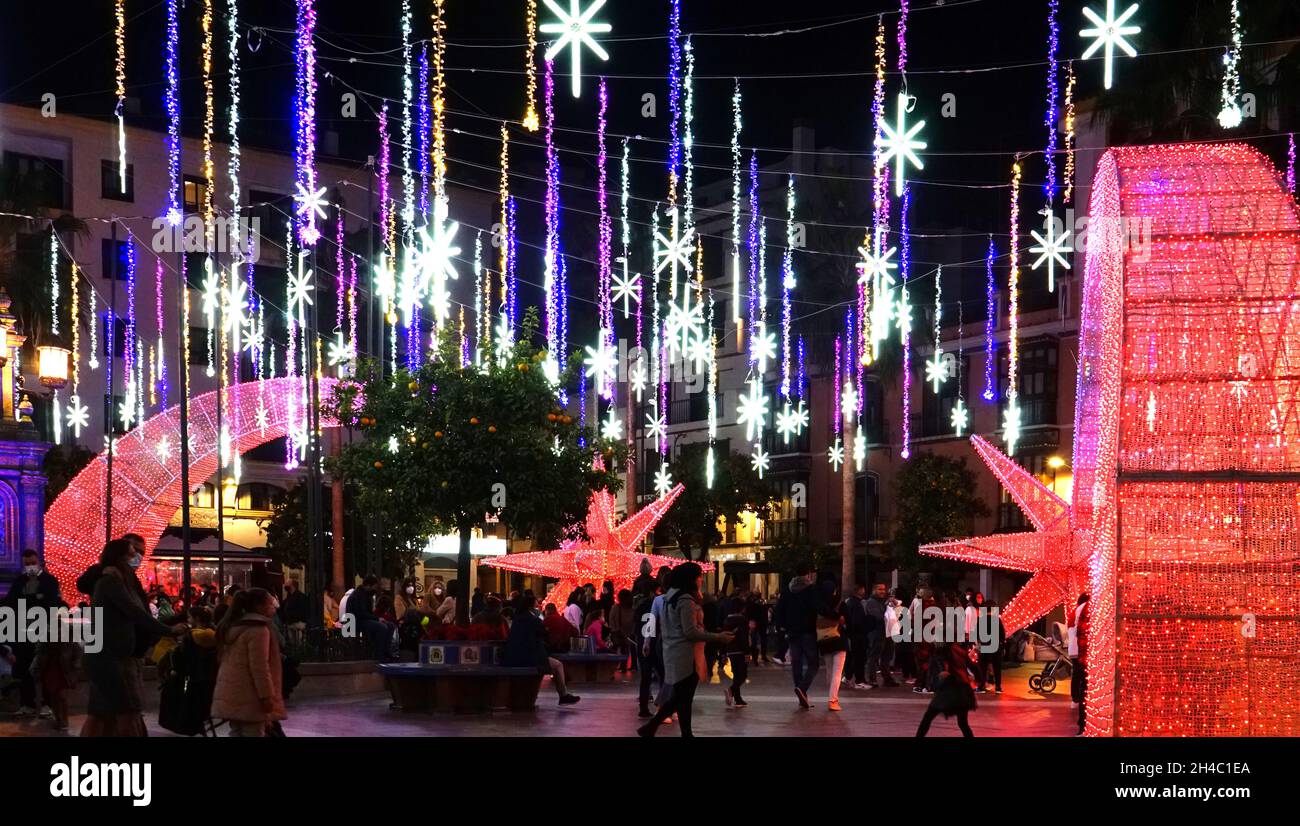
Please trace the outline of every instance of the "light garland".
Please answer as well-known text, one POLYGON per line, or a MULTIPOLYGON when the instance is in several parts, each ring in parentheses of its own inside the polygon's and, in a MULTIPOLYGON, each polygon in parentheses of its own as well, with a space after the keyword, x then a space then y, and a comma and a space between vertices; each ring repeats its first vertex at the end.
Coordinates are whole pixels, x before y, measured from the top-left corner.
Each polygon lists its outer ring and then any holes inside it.
POLYGON ((1294 133, 1288 133, 1288 140, 1287 161, 1286 176, 1286 186, 1288 191, 1294 196, 1296 193, 1296 149, 1294 133))
MULTIPOLYGON (((166 217, 169 224, 174 227, 180 225, 183 217, 180 200, 182 186, 180 172, 180 117, 178 61, 179 37, 179 0, 168 0, 164 66, 165 72, 164 105, 167 116, 167 133, 165 141, 167 156, 169 183, 167 199, 166 217)), ((183 364, 182 369, 188 371, 188 367, 183 364)))
POLYGON ((1076 111, 1074 97, 1074 90, 1076 80, 1073 67, 1073 60, 1069 60, 1066 66, 1066 83, 1064 109, 1064 142, 1065 148, 1064 193, 1063 200, 1067 204, 1072 202, 1075 174, 1075 141, 1076 111))
POLYGON ((984 336, 984 389, 981 397, 987 402, 993 402, 996 398, 996 370, 997 366, 995 332, 997 321, 996 286, 994 268, 996 256, 996 246, 990 234, 985 260, 986 270, 986 310, 984 336))
POLYGON ((903 388, 902 442, 900 456, 906 460, 911 456, 911 389, 912 379, 911 310, 909 291, 910 271, 910 232, 911 188, 907 185, 903 190, 900 212, 900 275, 902 296, 897 311, 899 325, 902 336, 903 360, 902 372, 903 388))
MULTIPOLYGON (((598 154, 597 158, 598 237, 598 277, 597 290, 599 305, 599 325, 602 335, 602 343, 613 346, 614 334, 612 283, 612 244, 613 230, 608 204, 608 157, 606 145, 606 135, 608 104, 608 89, 604 77, 599 80, 598 99, 597 134, 598 154)), ((612 404, 614 397, 614 381, 600 381, 599 386, 600 396, 612 404)))
POLYGON ((740 85, 738 79, 734 86, 732 101, 733 124, 731 143, 732 171, 732 296, 732 308, 731 319, 737 328, 737 345, 740 345, 742 315, 741 308, 741 170, 742 158, 740 140, 743 126, 742 117, 742 98, 740 85))
POLYGON ((552 364, 551 370, 557 375, 563 372, 564 344, 561 333, 563 323, 561 315, 564 302, 561 269, 563 265, 560 235, 560 168, 554 138, 555 126, 554 85, 554 62, 548 57, 545 62, 544 88, 546 181, 544 206, 545 212, 545 248, 544 257, 545 329, 550 351, 548 359, 552 364))
POLYGON ((58 270, 59 262, 59 241, 56 228, 51 221, 50 229, 49 265, 50 281, 50 301, 51 335, 58 336, 60 332, 59 313, 60 282, 58 270))
POLYGON ((1112 88, 1115 51, 1117 47, 1130 57, 1137 57, 1137 52, 1125 37, 1140 33, 1141 29, 1135 25, 1124 25, 1139 8, 1138 3, 1133 3, 1119 17, 1115 17, 1115 0, 1106 0, 1106 16, 1104 20, 1088 7, 1083 7, 1083 13, 1094 25, 1080 30, 1080 38, 1093 38, 1094 42, 1082 53, 1082 59, 1089 59, 1099 50, 1103 50, 1104 70, 1104 89, 1112 88))
POLYGON ((631 221, 630 216, 630 153, 629 140, 624 137, 621 164, 621 184, 620 201, 621 209, 622 273, 621 277, 615 276, 612 286, 612 300, 622 300, 624 321, 629 318, 629 301, 636 302, 638 311, 637 332, 637 346, 640 346, 641 326, 640 322, 641 308, 641 276, 630 272, 631 221))
POLYGON ((1004 440, 1007 446, 1007 454, 1013 456, 1020 436, 1020 410, 1018 405, 1019 331, 1019 193, 1022 170, 1019 155, 1013 162, 1010 195, 1011 203, 1010 214, 1009 278, 1008 287, 1009 304, 1008 365, 1007 407, 1004 418, 1004 440))
POLYGON ((117 102, 115 109, 118 131, 119 192, 124 195, 127 193, 127 157, 125 124, 124 120, 126 97, 126 25, 125 0, 115 0, 115 89, 117 102))
POLYGON ((445 0, 432 0, 433 58, 433 160, 434 194, 435 201, 445 201, 447 197, 446 187, 447 157, 445 122, 446 116, 445 94, 446 88, 445 68, 446 52, 446 43, 445 39, 447 26, 444 14, 445 0))
POLYGON ((682 86, 682 59, 681 0, 669 0, 670 6, 667 37, 669 52, 668 79, 669 93, 668 105, 669 109, 669 143, 667 164, 669 180, 668 199, 671 209, 675 209, 677 204, 679 173, 681 167, 682 143, 680 134, 682 86))
POLYGON ((795 184, 793 175, 789 175, 787 182, 787 204, 786 241, 782 264, 782 368, 780 390, 781 397, 788 403, 791 395, 792 367, 791 341, 790 337, 792 316, 791 293, 796 283, 793 262, 793 247, 795 240, 795 184))
POLYGON ((1224 74, 1221 93, 1222 108, 1218 116, 1218 123, 1225 129, 1231 129, 1241 125, 1243 114, 1239 102, 1241 94, 1240 64, 1243 39, 1239 0, 1231 0, 1230 13, 1231 44, 1224 56, 1224 74))
POLYGON ((418 87, 421 91, 417 101, 417 114, 415 154, 420 181, 417 193, 415 211, 417 219, 422 225, 429 221, 429 200, 430 148, 431 128, 429 98, 425 92, 429 87, 429 68, 427 44, 422 43, 417 64, 418 87))
POLYGON ((1050 212, 1054 203, 1057 184, 1057 169, 1056 164, 1058 105, 1058 72, 1059 25, 1058 20, 1059 0, 1048 0, 1048 32, 1046 112, 1044 122, 1047 129, 1047 142, 1044 156, 1047 172, 1043 187, 1044 199, 1050 212))
POLYGON ((941 385, 948 379, 941 336, 942 300, 942 270, 940 266, 935 275, 935 297, 933 319, 934 345, 932 357, 925 367, 927 381, 932 384, 934 392, 938 395, 941 385))
POLYGON ((540 118, 537 111, 536 104, 537 79, 536 74, 536 55, 538 20, 537 0, 527 0, 526 9, 526 32, 527 42, 525 54, 526 100, 525 113, 521 122, 522 126, 530 132, 536 132, 540 127, 540 118))
POLYGON ((325 217, 323 197, 326 189, 317 189, 317 172, 315 167, 316 119, 316 76, 315 35, 316 17, 315 0, 297 0, 296 29, 294 54, 295 60, 295 144, 294 159, 296 174, 297 195, 298 239, 304 246, 313 247, 320 237, 315 220, 325 217))
POLYGON ((687 36, 684 43, 683 50, 686 69, 684 79, 682 152, 684 171, 683 185, 684 225, 693 229, 695 224, 694 203, 694 166, 693 161, 694 91, 695 58, 691 36, 687 36))
MULTIPOLYGON (((748 200, 750 207, 750 218, 747 241, 749 261, 748 281, 749 291, 748 301, 749 307, 749 328, 751 339, 759 332, 759 272, 761 265, 761 247, 760 228, 762 224, 758 192, 759 181, 757 155, 755 150, 750 154, 748 200)), ((749 363, 752 367, 756 362, 752 345, 749 349, 749 363)))

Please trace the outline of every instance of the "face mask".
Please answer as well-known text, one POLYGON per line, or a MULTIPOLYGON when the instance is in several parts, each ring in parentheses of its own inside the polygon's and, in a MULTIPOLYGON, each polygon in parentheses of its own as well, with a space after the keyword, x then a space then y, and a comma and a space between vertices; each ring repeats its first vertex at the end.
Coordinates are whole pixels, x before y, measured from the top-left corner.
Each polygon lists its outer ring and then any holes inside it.
POLYGON ((405 588, 405 593, 408 595, 413 595, 415 590, 413 586, 409 586, 405 588))
POLYGON ((23 567, 24 573, 29 576, 35 576, 39 574, 40 570, 40 565, 27 565, 23 567))
POLYGON ((137 568, 141 565, 142 561, 142 557, 138 556, 134 556, 128 560, 128 566, 133 569, 137 568))

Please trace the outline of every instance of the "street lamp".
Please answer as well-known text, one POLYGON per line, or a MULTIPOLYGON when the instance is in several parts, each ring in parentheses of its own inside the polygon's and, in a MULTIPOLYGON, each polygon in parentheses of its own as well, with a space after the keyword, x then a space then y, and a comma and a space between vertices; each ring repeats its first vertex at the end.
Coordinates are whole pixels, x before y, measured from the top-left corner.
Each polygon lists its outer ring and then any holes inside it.
POLYGON ((68 382, 69 361, 70 351, 62 347, 50 345, 38 347, 38 357, 39 379, 42 385, 56 391, 63 388, 68 382))

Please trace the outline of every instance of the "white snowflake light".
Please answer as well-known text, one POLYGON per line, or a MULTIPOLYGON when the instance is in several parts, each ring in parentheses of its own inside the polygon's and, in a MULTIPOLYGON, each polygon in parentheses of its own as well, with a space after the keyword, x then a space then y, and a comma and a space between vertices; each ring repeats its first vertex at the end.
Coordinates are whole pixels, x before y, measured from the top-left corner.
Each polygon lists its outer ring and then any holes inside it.
POLYGON ((327 348, 327 360, 329 365, 336 367, 343 366, 351 362, 355 357, 353 345, 345 340, 342 331, 338 331, 334 340, 330 342, 327 348))
POLYGON ((926 380, 932 383, 934 391, 937 395, 941 386, 948 379, 948 365, 943 349, 936 349, 931 359, 925 363, 926 380))
POLYGON ((259 429, 264 432, 269 427, 269 412, 260 400, 255 415, 255 421, 259 429))
POLYGON ((1013 455, 1020 436, 1021 418, 1021 412, 1016 402, 1012 401, 1008 406, 1004 414, 1004 439, 1007 449, 1007 455, 1013 455))
POLYGON ((646 431, 646 438, 655 440, 657 451, 666 435, 666 420, 664 416, 653 413, 647 414, 646 431))
POLYGON ((617 353, 607 342, 608 330, 601 330, 597 348, 585 347, 587 355, 583 362, 587 365, 585 376, 595 378, 596 390, 599 395, 605 395, 608 387, 615 379, 617 364, 617 353))
POLYGON ((857 413, 858 395, 855 388, 851 385, 847 385, 843 390, 841 396, 841 412, 843 419, 848 420, 856 418, 857 413))
POLYGON ((791 435, 799 435, 809 422, 809 413, 801 399, 798 406, 794 408, 787 402, 776 418, 776 430, 782 436, 783 442, 788 444, 791 435))
POLYGON ((767 330, 767 324, 759 321, 755 333, 751 338, 751 346, 759 374, 766 374, 768 362, 776 360, 778 343, 775 333, 767 330))
POLYGON ((876 158, 876 163, 882 166, 893 159, 895 163, 894 181, 896 197, 901 197, 903 192, 906 163, 910 162, 919 170, 924 168, 923 163, 915 151, 927 149, 927 143, 916 138, 926 122, 922 120, 909 127, 905 121, 911 99, 908 95, 900 93, 897 98, 897 116, 896 125, 892 127, 884 120, 880 121, 881 135, 877 136, 875 143, 877 148, 883 150, 876 158))
POLYGON ((864 469, 867 455, 867 441, 863 427, 859 424, 856 431, 854 446, 853 456, 856 468, 859 472, 864 469))
POLYGON ((763 450, 760 442, 755 442, 753 446, 753 451, 751 455, 751 466, 757 473, 760 479, 764 478, 764 474, 770 465, 770 455, 763 450))
POLYGON ((604 22, 596 22, 591 19, 605 4, 607 0, 594 0, 586 10, 580 9, 580 0, 570 0, 570 8, 567 13, 553 0, 544 0, 545 4, 557 17, 558 21, 541 24, 538 28, 541 33, 562 35, 559 39, 551 45, 545 54, 546 60, 551 60, 565 48, 570 48, 571 66, 571 85, 573 97, 581 97, 581 58, 584 45, 603 61, 608 61, 610 55, 591 35, 596 34, 605 34, 612 31, 612 25, 604 22))
POLYGON ((602 436, 606 439, 615 441, 621 439, 623 434, 623 426, 621 420, 617 419, 615 407, 611 406, 608 411, 606 420, 602 423, 601 428, 602 436))
POLYGON ((458 272, 455 266, 455 259, 463 251, 454 242, 459 229, 459 223, 448 220, 448 205, 445 198, 435 199, 434 217, 431 224, 432 234, 427 226, 419 230, 419 248, 416 254, 416 263, 419 280, 417 291, 421 293, 429 287, 430 301, 440 324, 450 316, 450 295, 446 288, 447 279, 458 280, 458 272))
POLYGON ((905 285, 895 306, 894 316, 900 335, 900 340, 906 340, 912 330, 912 307, 909 294, 905 285))
POLYGON ((298 193, 293 197, 297 203, 296 214, 301 217, 305 216, 308 220, 308 226, 305 231, 304 240, 309 244, 314 244, 319 235, 316 225, 317 218, 323 220, 327 217, 326 208, 329 204, 325 197, 328 188, 322 187, 314 192, 297 183, 298 193))
POLYGON ((669 471, 668 464, 664 462, 658 470, 655 475, 654 487, 661 499, 671 491, 673 486, 671 473, 669 471))
POLYGON ((629 381, 636 396, 637 403, 641 403, 643 392, 648 384, 648 378, 646 368, 642 365, 638 363, 632 370, 629 376, 629 381))
POLYGON ((894 286, 894 278, 890 271, 897 269, 898 264, 891 260, 898 248, 892 246, 880 254, 864 247, 858 247, 858 253, 863 259, 854 266, 861 272, 858 279, 859 283, 873 283, 877 288, 894 286))
POLYGON ((962 436, 969 423, 969 413, 962 399, 958 399, 951 412, 951 422, 955 435, 962 436))
POLYGON ((832 447, 828 448, 828 459, 834 470, 838 471, 845 459, 845 451, 841 441, 838 437, 835 443, 832 447))
POLYGON ((298 273, 290 276, 289 297, 292 311, 301 318, 304 313, 304 306, 314 304, 312 294, 315 288, 312 283, 313 271, 302 267, 300 258, 298 273))
POLYGON ((73 431, 74 438, 80 438, 82 429, 88 427, 89 421, 89 408, 81 403, 78 395, 73 394, 69 398, 65 412, 65 418, 66 426, 73 431))
POLYGON ((654 273, 658 274, 674 264, 680 267, 687 273, 693 272, 693 258, 695 253, 694 228, 690 226, 679 238, 677 233, 673 232, 671 238, 664 235, 662 231, 655 230, 655 247, 654 251, 655 263, 654 273))
POLYGON ((755 440, 755 433, 761 433, 766 421, 769 411, 769 400, 758 380, 752 380, 750 385, 748 393, 741 393, 738 398, 737 407, 737 424, 746 426, 747 440, 755 440))
POLYGON ((173 449, 169 437, 164 434, 159 440, 155 448, 155 451, 160 460, 165 463, 170 461, 173 449))
POLYGON ((1032 262, 1031 269, 1036 270, 1046 262, 1047 268, 1049 291, 1054 291, 1055 281, 1055 269, 1058 263, 1063 269, 1070 270, 1070 264, 1065 255, 1074 251, 1071 246, 1068 231, 1059 236, 1055 235, 1057 220, 1049 207, 1042 211, 1045 217, 1044 231, 1045 235, 1041 235, 1036 231, 1031 231, 1031 236, 1039 243, 1029 248, 1029 252, 1038 254, 1038 258, 1032 262))
POLYGON ((1094 25, 1079 32, 1082 38, 1094 38, 1094 42, 1082 54, 1082 59, 1088 59, 1100 49, 1104 49, 1104 88, 1111 89, 1113 76, 1114 51, 1117 46, 1130 57, 1137 57, 1137 52, 1124 37, 1138 33, 1142 30, 1136 25, 1124 25, 1140 6, 1135 2, 1119 17, 1115 18, 1115 0, 1106 0, 1106 16, 1104 20, 1088 7, 1083 8, 1083 13, 1094 25))
POLYGON ((624 319, 629 318, 629 302, 641 303, 641 276, 637 274, 615 273, 611 284, 612 298, 615 302, 622 301, 624 319))

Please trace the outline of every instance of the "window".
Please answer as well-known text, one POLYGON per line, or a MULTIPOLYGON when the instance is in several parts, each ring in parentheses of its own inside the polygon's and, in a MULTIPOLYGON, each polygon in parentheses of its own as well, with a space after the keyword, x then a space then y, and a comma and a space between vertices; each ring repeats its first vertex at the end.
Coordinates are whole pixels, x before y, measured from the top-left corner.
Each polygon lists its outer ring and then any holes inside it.
POLYGON ((771 480, 776 500, 768 519, 764 520, 762 543, 773 544, 781 542, 798 542, 806 536, 807 530, 807 479, 803 477, 784 477, 771 480), (795 485, 802 485, 801 494, 805 499, 804 507, 796 507, 794 503, 795 485))
POLYGON ((879 445, 886 444, 888 433, 888 423, 884 416, 884 393, 881 384, 875 378, 864 381, 864 392, 862 426, 869 445, 879 445))
MULTIPOLYGON (((923 437, 952 436, 951 413, 957 402, 962 383, 965 379, 968 369, 963 355, 962 364, 957 364, 954 360, 954 374, 941 384, 936 395, 933 384, 923 380, 919 389, 922 394, 922 418, 920 431, 923 437)), ((959 357, 955 354, 950 354, 955 360, 959 357)))
POLYGON ((208 256, 206 252, 187 252, 183 254, 183 264, 185 272, 186 282, 190 289, 202 290, 207 276, 207 266, 208 256))
MULTIPOLYGON (((1018 403, 1021 410, 1021 426, 1057 425, 1058 342, 1052 338, 1023 343, 1020 348, 1018 388, 1019 392, 1018 403)), ((999 384, 1000 398, 1006 398, 1006 381, 1008 366, 1008 354, 1004 350, 1000 355, 999 384)))
MULTIPOLYGON (((248 196, 249 200, 248 213, 252 227, 267 243, 271 249, 278 250, 282 248, 288 231, 290 217, 293 206, 290 196, 266 191, 250 190, 248 196)), ((383 239, 378 240, 382 245, 383 239)))
MULTIPOLYGON (((708 417, 708 403, 707 382, 700 381, 703 386, 693 392, 688 392, 688 384, 675 382, 670 384, 670 401, 668 422, 672 424, 706 421, 708 417)), ((720 392, 716 398, 717 414, 721 419, 723 410, 720 392)))
POLYGON ((103 199, 127 202, 134 202, 134 165, 128 163, 126 167, 126 187, 123 193, 120 175, 120 165, 118 161, 103 159, 101 163, 101 195, 103 199))
POLYGON ((236 509, 269 511, 276 496, 282 491, 278 488, 269 484, 256 482, 241 484, 238 488, 235 505, 236 509))
POLYGON ((195 507, 206 508, 215 508, 215 486, 209 483, 205 483, 198 488, 191 497, 191 505, 195 507))
POLYGON ((204 207, 207 190, 207 183, 202 177, 189 175, 185 175, 183 179, 183 210, 185 214, 200 214, 204 207))
POLYGON ((33 206, 54 209, 68 209, 67 189, 63 161, 56 159, 6 151, 3 158, 4 173, 7 187, 12 187, 13 191, 22 193, 25 200, 33 206))
POLYGON ((128 242, 124 240, 101 239, 101 277, 107 279, 117 278, 116 280, 124 282, 128 280, 128 242))
POLYGON ((884 539, 883 531, 879 517, 879 483, 876 474, 858 474, 855 478, 854 508, 855 538, 857 542, 867 542, 884 539))

